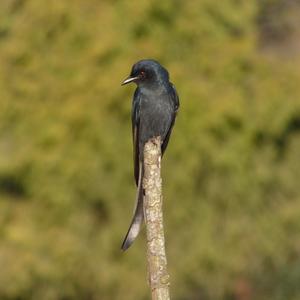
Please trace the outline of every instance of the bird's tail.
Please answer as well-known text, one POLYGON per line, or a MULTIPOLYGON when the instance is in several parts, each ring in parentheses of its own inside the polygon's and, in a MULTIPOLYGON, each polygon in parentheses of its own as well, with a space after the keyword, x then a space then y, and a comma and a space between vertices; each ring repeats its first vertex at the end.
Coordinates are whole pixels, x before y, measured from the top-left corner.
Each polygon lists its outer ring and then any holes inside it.
POLYGON ((139 171, 139 175, 138 184, 137 188, 136 201, 133 218, 127 233, 123 242, 121 248, 124 251, 128 249, 138 235, 142 224, 144 219, 143 190, 142 184, 143 172, 143 164, 144 163, 140 162, 139 171))

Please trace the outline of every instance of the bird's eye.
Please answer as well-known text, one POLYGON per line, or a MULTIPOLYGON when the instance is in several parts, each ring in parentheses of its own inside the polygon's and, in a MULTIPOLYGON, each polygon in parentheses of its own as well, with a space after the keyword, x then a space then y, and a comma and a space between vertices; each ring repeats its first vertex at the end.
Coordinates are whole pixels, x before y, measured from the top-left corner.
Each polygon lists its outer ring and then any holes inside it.
POLYGON ((140 75, 143 80, 146 76, 146 73, 143 71, 142 72, 141 70, 140 75))

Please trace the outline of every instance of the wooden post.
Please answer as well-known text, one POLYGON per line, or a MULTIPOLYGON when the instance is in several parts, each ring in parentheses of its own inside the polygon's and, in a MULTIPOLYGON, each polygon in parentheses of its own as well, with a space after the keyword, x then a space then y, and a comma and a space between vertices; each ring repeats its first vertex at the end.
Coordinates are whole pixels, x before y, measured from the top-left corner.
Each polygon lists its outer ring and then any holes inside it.
POLYGON ((161 162, 161 140, 159 136, 150 140, 145 144, 144 151, 144 172, 143 187, 145 192, 144 203, 144 210, 147 238, 147 252, 148 270, 149 282, 152 294, 152 300, 169 300, 169 275, 167 271, 167 261, 165 251, 165 245, 163 224, 162 203, 162 186, 160 162, 161 162))

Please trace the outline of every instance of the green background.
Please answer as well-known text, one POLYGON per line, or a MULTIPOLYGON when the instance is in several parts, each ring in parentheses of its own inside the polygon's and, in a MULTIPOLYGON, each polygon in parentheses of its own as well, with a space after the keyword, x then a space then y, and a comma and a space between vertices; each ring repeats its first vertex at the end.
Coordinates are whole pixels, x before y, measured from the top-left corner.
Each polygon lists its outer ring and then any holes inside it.
POLYGON ((181 107, 163 164, 163 181, 166 242, 172 299, 179 300, 300 300, 300 90, 299 2, 279 0, 170 1, 32 0, 1 0, 0 5, 0 299, 8 300, 135 299, 149 299, 146 264, 144 230, 128 253, 120 251, 120 245, 129 225, 135 196, 133 173, 130 114, 134 86, 121 87, 120 83, 129 74, 132 64, 143 58, 157 58, 168 70, 180 96, 181 107))

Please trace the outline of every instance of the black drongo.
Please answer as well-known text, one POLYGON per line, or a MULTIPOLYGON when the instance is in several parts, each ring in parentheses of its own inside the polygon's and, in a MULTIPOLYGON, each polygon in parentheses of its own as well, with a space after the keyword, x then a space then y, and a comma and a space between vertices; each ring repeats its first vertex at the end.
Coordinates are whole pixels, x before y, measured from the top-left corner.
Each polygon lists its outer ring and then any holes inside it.
POLYGON ((144 218, 143 197, 143 190, 142 186, 143 176, 143 151, 145 143, 151 138, 161 136, 161 149, 162 155, 166 149, 179 106, 179 99, 174 86, 169 80, 169 75, 167 70, 154 60, 142 60, 133 65, 130 76, 123 82, 123 85, 133 82, 137 84, 132 103, 132 126, 134 158, 134 174, 137 187, 136 205, 132 221, 122 245, 123 250, 128 249, 138 234, 144 218))

